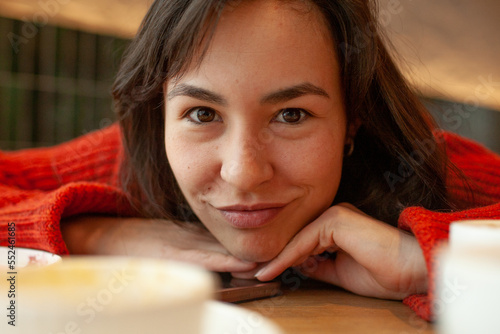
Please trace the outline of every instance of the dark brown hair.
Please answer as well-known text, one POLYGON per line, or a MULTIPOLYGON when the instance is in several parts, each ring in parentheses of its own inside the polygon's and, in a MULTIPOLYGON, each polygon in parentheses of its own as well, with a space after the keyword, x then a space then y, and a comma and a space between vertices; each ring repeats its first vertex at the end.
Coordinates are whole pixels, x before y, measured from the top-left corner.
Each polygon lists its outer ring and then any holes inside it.
MULTIPOLYGON (((367 213, 394 225, 401 210, 409 205, 419 205, 431 209, 447 209, 452 207, 447 195, 445 184, 447 159, 440 142, 434 138, 432 118, 408 85, 389 54, 378 29, 374 2, 367 0, 310 0, 324 16, 334 39, 341 70, 348 124, 361 124, 354 139, 354 153, 344 159, 342 180, 335 202, 348 201, 367 213)), ((126 156, 122 166, 123 186, 129 193, 131 200, 144 216, 185 221, 196 220, 182 195, 168 163, 164 147, 164 107, 163 84, 168 79, 181 74, 195 58, 195 52, 202 51, 214 30, 222 10, 229 3, 234 6, 243 1, 205 0, 156 0, 145 17, 138 34, 127 50, 113 89, 113 94, 124 140, 126 156)))

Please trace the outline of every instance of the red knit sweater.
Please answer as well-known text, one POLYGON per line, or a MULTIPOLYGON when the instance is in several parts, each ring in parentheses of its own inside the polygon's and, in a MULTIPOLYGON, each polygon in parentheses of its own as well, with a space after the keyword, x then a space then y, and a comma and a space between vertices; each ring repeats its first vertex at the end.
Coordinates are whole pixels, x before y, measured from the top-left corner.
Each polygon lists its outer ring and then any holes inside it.
MULTIPOLYGON (((118 176, 122 150, 118 126, 116 125, 91 133, 71 141, 51 148, 30 149, 13 152, 0 152, 0 246, 7 246, 7 227, 10 221, 16 223, 16 246, 38 249, 60 254, 69 254, 60 231, 60 223, 62 218, 82 213, 96 213, 122 215, 132 215, 133 211, 128 205, 124 194, 118 186, 118 176)), ((444 134, 450 159, 472 180, 476 201, 476 208, 450 213, 437 213, 418 207, 411 207, 404 210, 399 219, 399 227, 412 232, 416 237, 423 251, 428 267, 430 287, 427 294, 409 296, 404 300, 418 315, 427 320, 432 319, 432 305, 434 300, 433 251, 441 241, 447 239, 450 222, 463 219, 500 218, 500 157, 480 146, 472 142, 451 134, 444 134)), ((464 185, 455 177, 451 175, 447 181, 448 188, 458 196, 465 197, 464 185)))

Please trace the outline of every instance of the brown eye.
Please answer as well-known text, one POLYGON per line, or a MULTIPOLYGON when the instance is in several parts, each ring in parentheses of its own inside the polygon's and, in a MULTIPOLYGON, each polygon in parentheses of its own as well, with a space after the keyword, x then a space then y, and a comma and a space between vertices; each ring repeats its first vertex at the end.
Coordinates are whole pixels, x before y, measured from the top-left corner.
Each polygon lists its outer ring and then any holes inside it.
POLYGON ((188 118, 192 121, 196 123, 206 123, 211 122, 215 120, 217 116, 216 112, 212 109, 207 107, 199 107, 191 109, 188 114, 188 118))
POLYGON ((303 120, 304 117, 308 115, 306 113, 303 109, 297 108, 287 108, 282 110, 281 110, 277 117, 276 118, 277 121, 285 123, 297 123, 303 120))

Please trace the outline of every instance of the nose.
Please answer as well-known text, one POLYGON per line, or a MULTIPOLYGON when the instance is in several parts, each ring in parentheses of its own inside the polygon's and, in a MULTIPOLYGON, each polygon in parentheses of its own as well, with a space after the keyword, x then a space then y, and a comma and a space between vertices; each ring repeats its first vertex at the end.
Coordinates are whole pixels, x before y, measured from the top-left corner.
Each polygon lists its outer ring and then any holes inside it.
POLYGON ((236 188, 241 191, 251 191, 272 178, 274 173, 272 165, 267 155, 267 144, 259 140, 260 137, 255 132, 247 131, 234 131, 234 133, 227 138, 223 149, 222 164, 220 174, 222 179, 236 188))

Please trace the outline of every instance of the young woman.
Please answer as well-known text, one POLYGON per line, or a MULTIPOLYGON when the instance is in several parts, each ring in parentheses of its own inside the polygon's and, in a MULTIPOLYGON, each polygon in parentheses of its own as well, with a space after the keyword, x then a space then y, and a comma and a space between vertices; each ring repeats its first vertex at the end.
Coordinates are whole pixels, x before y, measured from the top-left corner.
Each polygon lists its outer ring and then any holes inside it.
POLYGON ((247 1, 192 0, 178 1, 155 0, 123 60, 113 91, 119 123, 57 147, 1 154, 1 187, 5 189, 0 208, 2 233, 10 222, 17 222, 17 244, 59 253, 122 254, 173 258, 198 263, 213 271, 232 272, 234 276, 272 280, 287 268, 314 261, 314 266, 303 265, 304 274, 366 296, 406 300, 423 318, 429 319, 432 296, 432 250, 439 240, 446 239, 449 222, 463 218, 500 217, 500 158, 477 145, 457 137, 434 131, 433 122, 394 64, 376 27, 375 4, 370 1, 255 0, 247 1), (330 259, 316 257, 325 252, 336 254, 330 259))

